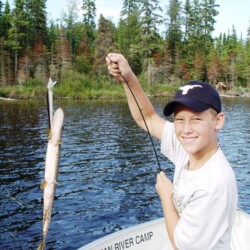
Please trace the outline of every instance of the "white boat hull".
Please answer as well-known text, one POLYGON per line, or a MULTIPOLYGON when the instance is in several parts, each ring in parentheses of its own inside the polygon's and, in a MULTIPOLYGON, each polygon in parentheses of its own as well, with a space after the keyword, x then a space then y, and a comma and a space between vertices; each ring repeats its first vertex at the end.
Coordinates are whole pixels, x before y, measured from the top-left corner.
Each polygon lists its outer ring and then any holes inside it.
MULTIPOLYGON (((123 250, 127 249, 132 250, 159 250, 164 249, 164 247, 168 242, 168 238, 165 226, 164 218, 160 218, 152 221, 141 224, 119 231, 97 240, 78 249, 79 250, 123 250)), ((231 240, 231 250, 250 250, 250 215, 246 213, 241 210, 237 210, 237 211, 232 231, 231 240)))
POLYGON ((83 247, 79 248, 79 250, 121 250, 126 249, 135 250, 160 249, 166 244, 167 240, 167 234, 164 221, 164 218, 160 218, 155 220, 134 226, 114 233, 95 241, 83 247))

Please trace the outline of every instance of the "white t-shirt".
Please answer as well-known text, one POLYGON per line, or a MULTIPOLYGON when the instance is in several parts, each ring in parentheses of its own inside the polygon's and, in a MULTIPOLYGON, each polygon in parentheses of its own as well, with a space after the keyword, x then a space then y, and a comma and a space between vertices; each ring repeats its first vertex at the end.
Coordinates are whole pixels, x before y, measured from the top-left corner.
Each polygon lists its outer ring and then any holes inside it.
MULTIPOLYGON (((174 126, 171 122, 166 122, 163 133, 161 144, 161 151, 167 158, 175 164, 175 171, 173 183, 173 200, 176 208, 180 216, 180 219, 174 231, 174 237, 175 243, 179 250, 200 250, 217 249, 230 250, 230 235, 234 217, 237 207, 238 198, 236 181, 234 173, 229 163, 220 148, 202 167, 194 171, 187 170, 187 166, 189 157, 179 142, 174 131, 174 126)), ((164 249, 172 249, 170 246, 164 249)))

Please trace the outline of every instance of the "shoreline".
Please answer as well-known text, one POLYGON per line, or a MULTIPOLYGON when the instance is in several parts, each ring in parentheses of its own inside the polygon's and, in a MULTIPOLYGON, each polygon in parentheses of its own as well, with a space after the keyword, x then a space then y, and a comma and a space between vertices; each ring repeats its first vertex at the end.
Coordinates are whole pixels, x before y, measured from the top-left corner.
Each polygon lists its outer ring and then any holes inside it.
MULTIPOLYGON (((74 100, 81 99, 90 99, 88 100, 95 99, 109 99, 126 98, 126 96, 116 95, 118 96, 108 95, 107 94, 99 96, 101 95, 85 96, 75 96, 75 97, 56 95, 53 97, 56 99, 76 99, 74 100)), ((0 96, 0 101, 11 101, 26 100, 43 99, 43 97, 39 96, 33 96, 35 95, 30 96, 28 95, 24 97, 20 96, 16 95, 18 96, 12 97, 0 96)), ((220 96, 220 97, 231 98, 250 98, 250 93, 240 93, 234 92, 224 93, 218 92, 220 96)), ((172 96, 176 93, 172 92, 157 92, 153 94, 148 94, 146 95, 150 98, 160 98, 170 96, 172 96)))
POLYGON ((0 100, 9 101, 15 101, 19 99, 8 98, 4 97, 0 97, 0 100))
MULTIPOLYGON (((79 98, 69 97, 57 97, 53 98, 56 100, 63 99, 82 100, 86 100, 105 99, 117 99, 122 97, 118 96, 120 97, 109 96, 111 97, 105 96, 101 97, 99 96, 95 96, 97 97, 90 96, 92 97, 84 97, 79 98)), ((4 101, 9 102, 27 100, 41 100, 44 98, 37 98, 33 97, 27 98, 16 98, 0 97, 0 101, 4 101)), ((221 98, 250 98, 250 94, 229 94, 219 94, 221 98)), ((166 94, 168 95, 161 94, 159 94, 154 95, 148 95, 149 98, 161 98, 169 96, 172 96, 172 94, 166 94)), ((125 96, 122 98, 126 98, 125 96)))
POLYGON ((231 94, 227 94, 219 93, 220 97, 234 98, 235 97, 246 98, 250 98, 250 94, 249 93, 239 94, 241 93, 231 94))

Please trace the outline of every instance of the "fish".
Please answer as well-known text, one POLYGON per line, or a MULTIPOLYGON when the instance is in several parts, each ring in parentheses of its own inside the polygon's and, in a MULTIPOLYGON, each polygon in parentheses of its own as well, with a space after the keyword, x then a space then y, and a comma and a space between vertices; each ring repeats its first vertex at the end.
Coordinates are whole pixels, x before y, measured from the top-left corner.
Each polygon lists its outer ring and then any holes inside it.
POLYGON ((53 205, 57 183, 57 175, 59 166, 61 139, 62 130, 63 126, 64 114, 63 109, 59 108, 55 112, 53 118, 52 125, 49 137, 47 148, 45 164, 45 174, 44 179, 41 184, 41 188, 44 190, 43 197, 43 227, 42 231, 43 231, 42 239, 41 243, 38 248, 39 250, 43 250, 45 246, 46 237, 48 232, 51 219, 53 205))

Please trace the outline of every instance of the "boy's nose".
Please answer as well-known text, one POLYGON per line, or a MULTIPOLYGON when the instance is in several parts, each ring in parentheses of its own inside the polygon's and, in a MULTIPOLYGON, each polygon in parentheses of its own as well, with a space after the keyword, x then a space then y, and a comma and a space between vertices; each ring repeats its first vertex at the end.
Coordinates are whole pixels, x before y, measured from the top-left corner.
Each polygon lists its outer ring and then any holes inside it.
POLYGON ((190 134, 192 131, 192 124, 190 122, 186 121, 184 124, 183 128, 183 132, 186 134, 190 134))

